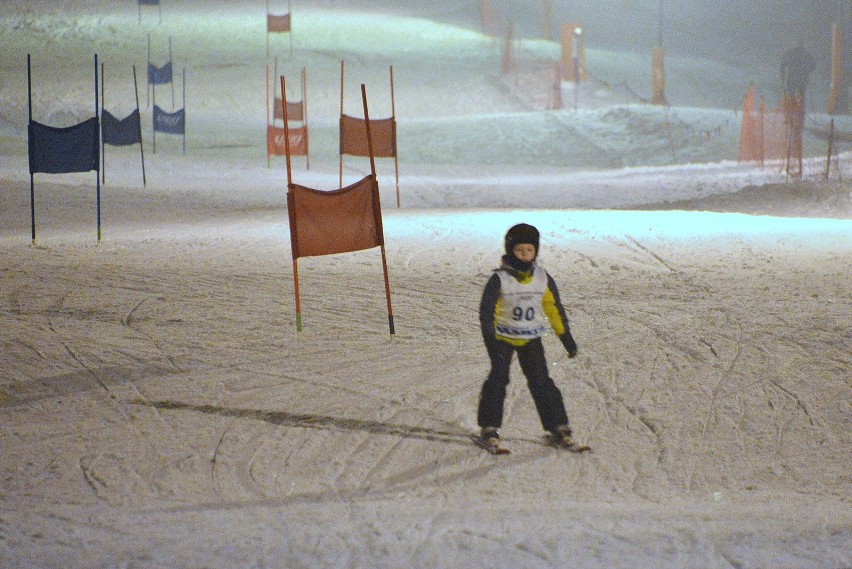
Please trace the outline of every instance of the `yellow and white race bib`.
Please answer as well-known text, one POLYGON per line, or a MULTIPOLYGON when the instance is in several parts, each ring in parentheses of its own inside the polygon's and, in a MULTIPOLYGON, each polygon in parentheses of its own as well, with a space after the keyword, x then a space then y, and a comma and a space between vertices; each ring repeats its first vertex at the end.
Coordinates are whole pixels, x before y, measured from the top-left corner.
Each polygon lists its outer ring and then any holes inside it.
POLYGON ((532 339, 541 337, 547 322, 542 305, 544 295, 547 289, 547 272, 540 268, 536 268, 530 281, 526 283, 522 283, 503 270, 497 271, 501 284, 501 300, 495 323, 497 335, 513 339, 532 339))

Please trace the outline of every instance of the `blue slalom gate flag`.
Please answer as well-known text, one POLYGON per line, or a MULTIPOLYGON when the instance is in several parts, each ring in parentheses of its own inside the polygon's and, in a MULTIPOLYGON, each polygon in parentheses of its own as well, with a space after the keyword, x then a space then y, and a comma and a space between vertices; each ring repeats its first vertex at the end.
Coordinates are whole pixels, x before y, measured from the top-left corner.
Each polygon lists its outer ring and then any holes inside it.
POLYGON ((185 134, 185 109, 181 109, 171 113, 164 111, 156 105, 153 106, 153 126, 155 132, 161 132, 171 134, 176 134, 180 135, 185 134))
POLYGON ((104 109, 102 112, 102 131, 103 143, 118 146, 123 146, 141 143, 141 129, 140 114, 138 108, 123 119, 118 119, 104 109))
POLYGON ((29 140, 29 161, 30 173, 63 173, 99 171, 100 151, 99 122, 97 117, 93 117, 72 127, 59 128, 48 126, 31 120, 28 128, 29 140))
POLYGON ((154 6, 158 6, 161 2, 158 0, 138 0, 138 4, 141 5, 154 6))
POLYGON ((156 85, 172 83, 173 79, 172 62, 170 61, 159 68, 150 63, 148 65, 148 83, 151 85, 156 85))

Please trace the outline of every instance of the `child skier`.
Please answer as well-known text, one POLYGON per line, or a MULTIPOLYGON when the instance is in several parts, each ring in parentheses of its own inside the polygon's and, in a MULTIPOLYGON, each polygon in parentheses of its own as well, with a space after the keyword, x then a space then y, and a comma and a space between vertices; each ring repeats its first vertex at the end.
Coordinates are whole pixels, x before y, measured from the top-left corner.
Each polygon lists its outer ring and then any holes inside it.
POLYGON ((555 280, 535 262, 539 248, 540 234, 534 226, 521 223, 510 228, 505 237, 505 254, 500 268, 495 270, 485 286, 479 308, 481 331, 491 363, 491 370, 481 389, 478 410, 478 424, 481 429, 478 442, 491 452, 509 452, 500 446, 498 430, 502 424, 504 406, 512 356, 516 352, 544 429, 549 432, 553 443, 560 447, 577 448, 572 438, 562 395, 549 374, 541 339, 547 320, 572 359, 577 353, 577 346, 571 334, 566 313, 561 303, 555 280))

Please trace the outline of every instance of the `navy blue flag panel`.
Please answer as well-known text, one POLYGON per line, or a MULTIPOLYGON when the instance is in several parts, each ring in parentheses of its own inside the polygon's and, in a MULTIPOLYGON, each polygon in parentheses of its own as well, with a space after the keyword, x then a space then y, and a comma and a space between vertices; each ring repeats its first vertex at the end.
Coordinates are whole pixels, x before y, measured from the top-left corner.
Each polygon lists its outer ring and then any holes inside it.
POLYGON ((118 146, 123 146, 141 143, 141 131, 140 114, 138 108, 129 115, 123 119, 118 119, 104 109, 102 112, 102 131, 103 143, 118 146))
POLYGON ((99 171, 100 150, 99 123, 97 117, 93 117, 72 127, 60 128, 47 126, 34 121, 29 122, 29 161, 30 173, 63 173, 99 171))
POLYGON ((151 85, 167 84, 173 82, 172 64, 170 60, 169 62, 159 68, 150 63, 148 65, 148 83, 151 85))
POLYGON ((140 5, 157 6, 160 4, 160 0, 138 0, 138 4, 140 5))
POLYGON ((154 105, 153 110, 153 124, 155 132, 160 132, 172 134, 184 134, 185 130, 185 109, 181 109, 172 113, 169 113, 154 105))

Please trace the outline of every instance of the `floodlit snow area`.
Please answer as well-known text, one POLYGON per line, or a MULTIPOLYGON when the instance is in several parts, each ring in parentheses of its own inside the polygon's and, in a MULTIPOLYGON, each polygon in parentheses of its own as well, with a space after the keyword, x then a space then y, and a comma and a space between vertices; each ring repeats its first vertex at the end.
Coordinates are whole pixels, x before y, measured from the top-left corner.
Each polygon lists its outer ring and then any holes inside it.
MULTIPOLYGON (((392 14, 377 14, 375 2, 293 1, 293 58, 287 34, 270 37, 271 59, 298 99, 299 71, 307 69, 311 156, 292 158, 294 182, 319 189, 339 188, 340 60, 345 60, 345 113, 361 117, 360 84, 365 83, 371 118, 391 115, 389 66, 393 66, 401 206, 397 207, 393 159, 377 159, 395 333, 390 335, 380 249, 298 260, 303 330, 297 333, 284 159, 265 157, 265 5, 257 0, 206 4, 163 0, 162 11, 118 0, 3 2, 0 31, 0 567, 76 568, 395 567, 852 568, 852 375, 852 230, 849 143, 839 143, 824 182, 826 142, 815 135, 831 117, 809 113, 804 180, 789 180, 778 164, 737 164, 738 101, 751 81, 769 87, 777 74, 675 55, 669 68, 671 108, 619 101, 621 83, 647 97, 650 57, 589 47, 589 65, 601 79, 596 90, 562 83, 563 111, 538 110, 500 70, 500 46, 479 32, 476 7, 447 9, 448 3, 397 2, 392 14), (552 376, 562 391, 576 438, 594 451, 576 455, 548 447, 522 374, 514 363, 502 434, 513 454, 493 457, 472 444, 479 390, 489 368, 478 325, 479 295, 501 256, 504 231, 522 221, 542 231, 540 262, 557 281, 580 352, 571 360, 553 334, 543 338, 552 376), (106 108, 120 118, 135 108, 132 65, 138 74, 147 182, 143 187, 139 146, 107 147, 102 194, 103 240, 97 242, 95 173, 33 176, 37 241, 31 242, 26 53, 32 54, 33 120, 68 127, 94 114, 94 52, 105 67, 106 108), (187 137, 157 133, 155 153, 145 87, 149 32, 154 63, 165 63, 170 35, 175 69, 186 68, 187 137), (705 65, 719 76, 707 86, 695 82, 705 65)), ((558 60, 556 42, 522 40, 522 57, 558 60)), ((370 173, 368 159, 345 156, 344 185, 370 173)), ((156 98, 171 110, 171 87, 159 85, 156 98)), ((851 132, 848 117, 838 116, 838 130, 851 132)), ((174 108, 184 100, 178 74, 174 108)))

